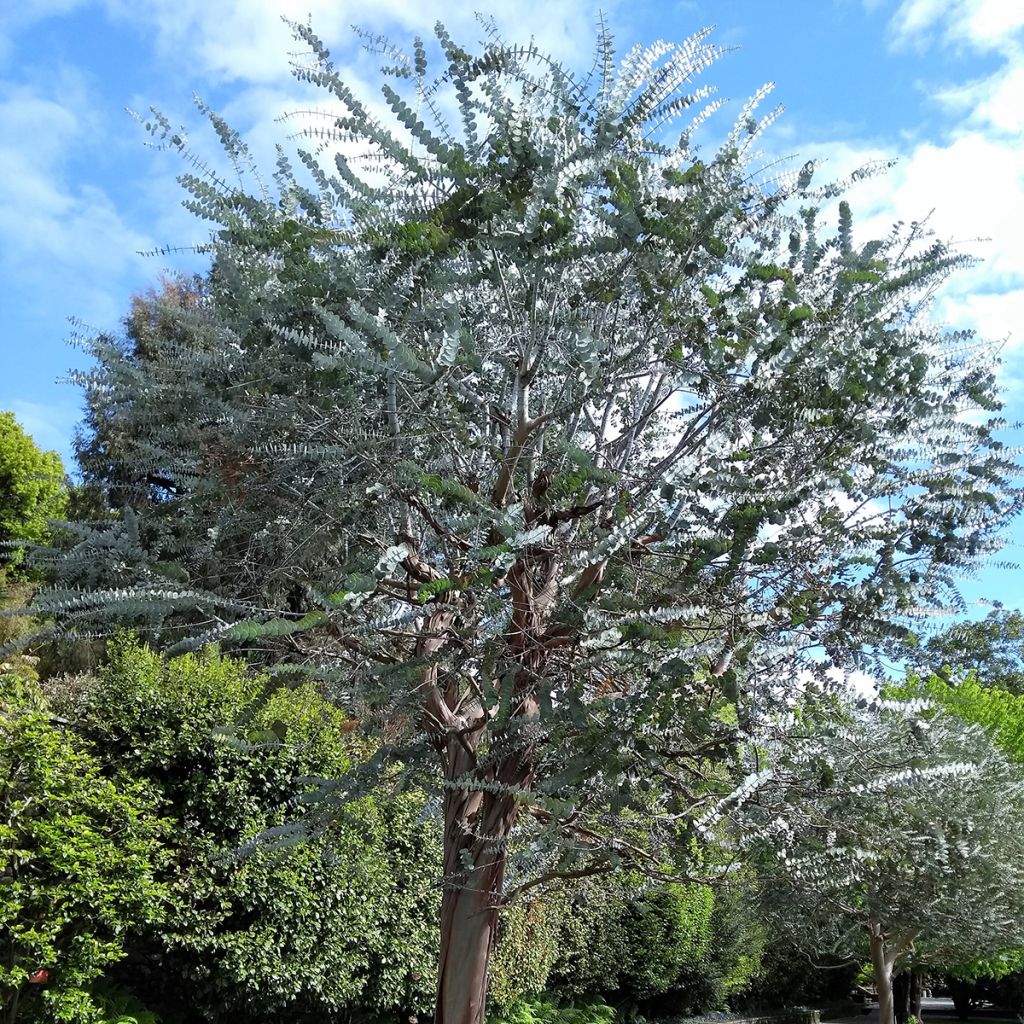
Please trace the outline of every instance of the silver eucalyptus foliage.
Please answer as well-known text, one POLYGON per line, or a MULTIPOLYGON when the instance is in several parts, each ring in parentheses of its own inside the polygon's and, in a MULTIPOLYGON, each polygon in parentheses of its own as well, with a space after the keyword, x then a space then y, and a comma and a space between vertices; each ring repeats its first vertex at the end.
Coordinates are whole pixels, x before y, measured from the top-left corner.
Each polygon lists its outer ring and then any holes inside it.
MULTIPOLYGON (((968 336, 948 334, 926 319, 930 293, 965 260, 915 224, 876 241, 857 240, 839 185, 813 186, 813 167, 765 167, 755 148, 765 125, 751 102, 716 151, 701 151, 694 133, 715 106, 695 79, 721 55, 703 32, 682 43, 633 48, 619 62, 604 32, 590 73, 580 76, 535 50, 490 39, 478 54, 461 49, 439 26, 435 43, 387 53, 381 106, 356 96, 309 27, 294 26, 310 53, 295 74, 323 91, 324 109, 300 122, 298 165, 281 150, 271 181, 262 181, 240 137, 211 113, 236 178, 194 164, 182 178, 189 207, 211 223, 211 272, 187 301, 151 300, 145 340, 101 336, 88 342, 97 367, 80 375, 97 434, 85 466, 135 506, 113 522, 79 526, 35 606, 69 634, 95 634, 126 622, 174 650, 215 642, 325 683, 375 737, 377 754, 363 770, 444 793, 448 878, 464 882, 493 861, 488 900, 549 874, 610 869, 624 859, 664 873, 738 765, 732 752, 753 721, 802 680, 899 642, 917 610, 957 603, 956 579, 991 553, 1018 500, 1012 454, 1001 449, 992 356, 968 336), (531 822, 525 862, 504 879, 508 836, 531 822)), ((188 141, 156 113, 147 127, 191 160, 188 141)), ((361 781, 325 782, 325 813, 361 781)))
POLYGON ((812 717, 790 719, 751 750, 760 770, 757 789, 730 817, 729 826, 749 862, 757 864, 762 909, 773 928, 814 957, 830 954, 872 961, 884 1020, 892 1018, 892 971, 907 967, 953 970, 983 960, 995 970, 1000 958, 1024 946, 1024 778, 1020 766, 1008 760, 985 729, 910 703, 884 703, 843 709, 826 722, 812 717))

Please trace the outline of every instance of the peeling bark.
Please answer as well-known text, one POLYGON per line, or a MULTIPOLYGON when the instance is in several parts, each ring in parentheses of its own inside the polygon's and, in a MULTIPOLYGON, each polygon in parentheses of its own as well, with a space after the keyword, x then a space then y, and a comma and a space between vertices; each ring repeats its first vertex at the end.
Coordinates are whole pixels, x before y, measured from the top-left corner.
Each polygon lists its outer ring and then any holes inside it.
MULTIPOLYGON (((481 701, 457 706, 457 693, 440 683, 435 665, 426 670, 424 719, 439 752, 448 785, 444 805, 443 882, 436 1024, 483 1024, 487 992, 488 970, 502 901, 508 842, 522 807, 517 795, 532 784, 535 770, 535 739, 528 730, 540 711, 535 688, 550 653, 544 628, 557 601, 560 561, 554 551, 537 549, 522 557, 508 573, 513 608, 506 637, 509 672, 502 674, 503 685, 511 686, 510 725, 494 725, 481 701), (476 752, 484 732, 489 729, 491 745, 508 739, 508 752, 485 771, 479 770, 476 752)), ((455 608, 439 601, 417 648, 420 656, 436 652, 445 642, 442 634, 455 622, 455 608)))

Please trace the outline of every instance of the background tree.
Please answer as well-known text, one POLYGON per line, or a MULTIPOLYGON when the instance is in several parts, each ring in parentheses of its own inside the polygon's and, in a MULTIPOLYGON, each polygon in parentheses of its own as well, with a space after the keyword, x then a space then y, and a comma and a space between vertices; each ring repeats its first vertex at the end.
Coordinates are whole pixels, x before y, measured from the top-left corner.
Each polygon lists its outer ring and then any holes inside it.
MULTIPOLYGON (((857 245, 845 203, 834 235, 819 225, 817 207, 837 189, 811 189, 812 166, 773 178, 757 171, 755 99, 716 153, 698 156, 692 138, 709 91, 690 84, 719 54, 703 32, 682 44, 632 48, 616 67, 610 37, 601 34, 594 71, 581 79, 536 50, 493 42, 473 56, 438 29, 441 74, 430 80, 425 45, 389 53, 383 94, 393 122, 379 121, 348 87, 311 29, 294 28, 312 52, 297 77, 324 89, 333 108, 303 132, 318 151, 301 153, 302 180, 282 152, 271 197, 236 133, 210 115, 241 180, 236 187, 214 173, 183 176, 192 209, 215 222, 212 271, 201 304, 162 304, 176 328, 153 335, 154 357, 135 361, 104 337, 93 346, 99 369, 82 377, 88 394, 102 391, 135 443, 136 477, 157 470, 169 483, 157 515, 147 506, 101 528, 80 528, 55 587, 35 602, 72 633, 127 620, 165 646, 224 642, 322 681, 377 742, 373 758, 324 790, 323 816, 383 772, 439 795, 443 845, 437 1021, 480 1024, 499 908, 544 880, 612 871, 624 863, 661 878, 696 851, 690 824, 728 777, 736 736, 805 670, 817 674, 892 639, 894 614, 955 597, 954 576, 995 546, 994 532, 1015 509, 1014 470, 986 423, 960 414, 997 408, 990 362, 921 318, 931 289, 963 261, 920 229, 857 245), (515 863, 508 859, 524 817, 533 831, 515 863), (675 141, 667 125, 693 106, 698 114, 675 141)), ((149 125, 164 142, 188 154, 187 141, 156 113, 149 125)))
POLYGON ((126 930, 147 921, 159 921, 165 909, 166 890, 156 878, 160 836, 164 825, 151 814, 139 783, 116 784, 102 776, 99 764, 53 721, 37 690, 13 676, 0 674, 0 1010, 4 1024, 28 1019, 89 1024, 100 1020, 99 1010, 90 993, 91 983, 112 963, 123 957, 126 930))
POLYGON ((883 1024, 893 1024, 892 970, 903 962, 941 966, 1010 951, 1024 939, 1024 787, 1019 768, 1008 761, 984 730, 941 714, 929 720, 915 715, 912 706, 891 705, 864 711, 851 709, 844 721, 818 729, 801 720, 783 742, 764 748, 771 765, 747 810, 747 827, 754 836, 750 849, 764 851, 762 888, 765 909, 776 923, 816 951, 866 950, 870 955, 883 1024))
POLYGON ((47 536, 51 521, 63 517, 67 501, 64 470, 59 454, 54 451, 43 452, 18 423, 12 412, 0 412, 0 565, 21 563, 21 551, 12 545, 18 542, 39 542, 47 536))
POLYGON ((939 672, 946 668, 952 669, 955 677, 962 677, 968 672, 973 672, 982 685, 1024 696, 1024 615, 1020 611, 999 609, 992 611, 984 620, 958 623, 941 633, 928 639, 916 660, 924 666, 924 676, 939 672))
MULTIPOLYGON (((942 714, 985 728, 992 742, 1011 760, 1024 767, 1024 697, 1018 687, 1018 674, 1012 666, 1016 655, 1000 641, 1006 639, 1012 646, 1015 629, 1012 613, 1004 619, 991 617, 984 623, 968 625, 966 634, 961 634, 961 657, 963 661, 975 661, 977 668, 966 672, 962 669, 954 675, 909 675, 903 683, 886 687, 885 694, 891 698, 925 701, 935 710, 922 712, 923 716, 942 714), (980 626, 981 643, 971 644, 973 625, 980 626), (992 654, 992 669, 986 659, 987 654, 992 654), (1014 689, 1002 689, 1004 681, 1014 689)), ((944 965, 960 1017, 967 1020, 972 1002, 1001 1000, 1006 1009, 1024 1010, 1024 948, 1001 950, 995 956, 963 957, 944 965)), ((943 663, 949 667, 948 656, 943 663)))

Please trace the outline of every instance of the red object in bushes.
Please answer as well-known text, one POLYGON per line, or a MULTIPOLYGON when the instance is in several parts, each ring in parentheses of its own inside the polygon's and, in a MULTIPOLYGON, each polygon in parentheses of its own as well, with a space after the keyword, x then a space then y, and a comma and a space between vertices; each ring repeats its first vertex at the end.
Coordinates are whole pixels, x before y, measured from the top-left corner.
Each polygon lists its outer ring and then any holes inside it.
POLYGON ((49 979, 49 972, 45 969, 38 969, 30 975, 28 980, 30 984, 45 984, 49 979))

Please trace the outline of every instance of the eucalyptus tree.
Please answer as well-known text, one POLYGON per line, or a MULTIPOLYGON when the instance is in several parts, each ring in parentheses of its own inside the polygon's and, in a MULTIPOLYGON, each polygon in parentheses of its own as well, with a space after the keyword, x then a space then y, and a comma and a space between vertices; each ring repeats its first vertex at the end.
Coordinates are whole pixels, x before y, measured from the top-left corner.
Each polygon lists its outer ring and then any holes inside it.
POLYGON ((894 1024, 893 971, 904 965, 946 968, 1014 952, 1024 938, 1024 777, 984 729, 947 716, 924 717, 920 700, 916 705, 894 702, 862 710, 849 709, 843 720, 820 728, 797 720, 789 731, 764 743, 757 752, 770 763, 754 795, 733 820, 761 871, 763 905, 772 920, 813 953, 870 954, 882 1024, 894 1024))
MULTIPOLYGON (((601 33, 594 70, 581 77, 536 50, 492 40, 473 55, 437 28, 438 75, 419 40, 408 55, 388 46, 380 104, 357 97, 309 27, 294 26, 311 53, 295 74, 325 92, 325 108, 300 120, 300 169, 281 150, 272 184, 263 184, 239 135, 211 114, 239 181, 206 170, 164 116, 153 114, 150 130, 200 168, 182 176, 190 208, 213 222, 211 271, 201 303, 161 305, 168 322, 141 359, 109 337, 93 342, 98 368, 82 377, 88 396, 106 402, 130 439, 119 455, 164 481, 157 501, 79 534, 38 606, 73 633, 127 620, 168 645, 237 644, 285 671, 321 678, 376 739, 363 773, 436 791, 444 842, 437 1020, 480 1022, 496 919, 501 906, 544 880, 633 866, 658 876, 685 869, 695 820, 730 773, 736 738, 772 695, 850 658, 891 638, 893 613, 955 599, 954 577, 984 556, 1017 500, 1011 467, 985 415, 996 408, 991 357, 924 320, 930 291, 964 260, 916 226, 858 246, 845 203, 833 233, 817 213, 839 190, 812 187, 813 167, 774 169, 757 154, 759 94, 715 151, 700 152, 694 135, 717 103, 692 81, 720 55, 705 31, 681 43, 634 47, 616 64, 611 38, 601 33)), ((322 787, 323 816, 360 781, 358 771, 322 787)))

